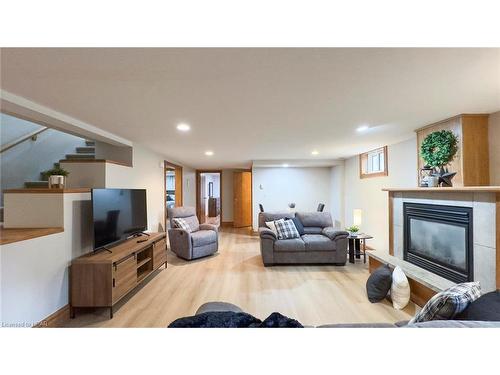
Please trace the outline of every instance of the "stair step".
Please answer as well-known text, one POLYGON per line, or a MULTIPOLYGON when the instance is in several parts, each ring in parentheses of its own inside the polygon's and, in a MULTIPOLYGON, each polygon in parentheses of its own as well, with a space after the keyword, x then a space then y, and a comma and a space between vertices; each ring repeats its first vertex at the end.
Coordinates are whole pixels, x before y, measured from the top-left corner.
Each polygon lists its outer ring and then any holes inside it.
POLYGON ((25 187, 26 188, 48 188, 48 181, 27 181, 24 183, 25 187))
POLYGON ((80 154, 94 154, 95 152, 95 147, 77 147, 76 150, 77 153, 80 154))
POLYGON ((90 140, 86 140, 85 142, 86 146, 92 147, 95 146, 95 141, 90 140))
POLYGON ((77 160, 82 159, 86 160, 91 159, 95 159, 95 154, 91 153, 93 154, 68 154, 66 155, 66 159, 71 160, 77 160))

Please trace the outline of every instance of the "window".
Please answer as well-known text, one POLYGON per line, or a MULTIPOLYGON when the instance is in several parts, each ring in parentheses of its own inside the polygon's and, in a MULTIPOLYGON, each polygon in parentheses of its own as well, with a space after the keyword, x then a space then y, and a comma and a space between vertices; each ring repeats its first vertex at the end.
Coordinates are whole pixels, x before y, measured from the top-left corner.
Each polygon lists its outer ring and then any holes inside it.
POLYGON ((360 178, 376 177, 388 175, 387 164, 387 146, 380 148, 359 155, 360 163, 360 178))

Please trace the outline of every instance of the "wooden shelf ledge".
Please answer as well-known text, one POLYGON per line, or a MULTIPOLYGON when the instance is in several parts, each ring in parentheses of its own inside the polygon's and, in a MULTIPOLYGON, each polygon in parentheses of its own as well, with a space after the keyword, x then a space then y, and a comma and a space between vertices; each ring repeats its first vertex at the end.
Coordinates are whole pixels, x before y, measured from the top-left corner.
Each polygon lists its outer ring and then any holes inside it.
POLYGON ((105 159, 63 159, 59 160, 59 163, 107 163, 119 165, 128 167, 132 167, 133 166, 126 163, 117 161, 116 161, 105 159))
POLYGON ((383 188, 382 191, 395 192, 435 192, 442 193, 465 192, 485 192, 500 193, 500 186, 468 186, 464 187, 447 187, 449 188, 436 187, 424 188, 426 187, 404 188, 383 188))
POLYGON ((38 188, 22 188, 20 189, 10 189, 4 190, 4 194, 11 193, 17 193, 15 194, 24 193, 31 194, 35 193, 46 194, 56 194, 79 193, 90 193, 91 189, 89 188, 74 188, 60 189, 38 188))
POLYGON ((3 245, 22 241, 40 237, 54 234, 64 232, 64 228, 57 227, 51 228, 7 228, 0 227, 0 245, 3 245))

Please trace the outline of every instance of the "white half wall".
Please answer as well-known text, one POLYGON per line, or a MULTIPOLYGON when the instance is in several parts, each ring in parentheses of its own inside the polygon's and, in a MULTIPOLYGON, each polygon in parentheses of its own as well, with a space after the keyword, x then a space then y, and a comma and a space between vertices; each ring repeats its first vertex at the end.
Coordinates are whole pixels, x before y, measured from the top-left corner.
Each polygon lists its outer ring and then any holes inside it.
POLYGON ((259 203, 264 206, 265 211, 289 211, 288 204, 292 202, 296 204, 295 211, 316 211, 317 207, 319 203, 324 203, 326 212, 331 210, 331 167, 311 167, 297 168, 293 167, 285 168, 262 168, 254 167, 253 172, 253 226, 254 230, 258 230, 258 223, 259 203))
POLYGON ((388 236, 389 231, 388 218, 388 193, 381 190, 385 187, 415 187, 417 183, 417 146, 416 137, 403 142, 388 146, 388 176, 360 179, 359 172, 359 161, 358 156, 349 158, 345 162, 344 194, 345 198, 345 226, 353 225, 353 209, 362 209, 363 213, 361 231, 373 235, 373 239, 368 241, 368 245, 378 250, 388 252, 389 241, 388 236))
POLYGON ((71 260, 92 250, 92 226, 90 193, 64 193, 63 197, 64 223, 64 232, 13 243, 1 246, 0 258, 1 294, 1 324, 7 326, 30 327, 67 305, 69 300, 69 267, 71 260))

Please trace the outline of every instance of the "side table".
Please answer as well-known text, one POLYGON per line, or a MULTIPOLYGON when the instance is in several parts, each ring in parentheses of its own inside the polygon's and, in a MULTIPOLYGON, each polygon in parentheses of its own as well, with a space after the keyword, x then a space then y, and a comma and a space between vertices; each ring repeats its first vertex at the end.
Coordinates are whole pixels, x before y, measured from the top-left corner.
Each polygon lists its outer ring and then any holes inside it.
POLYGON ((366 263, 366 240, 374 238, 372 236, 365 234, 359 234, 355 236, 349 235, 348 239, 349 255, 349 263, 355 263, 355 258, 360 259, 362 252, 364 256, 364 263, 366 263))

